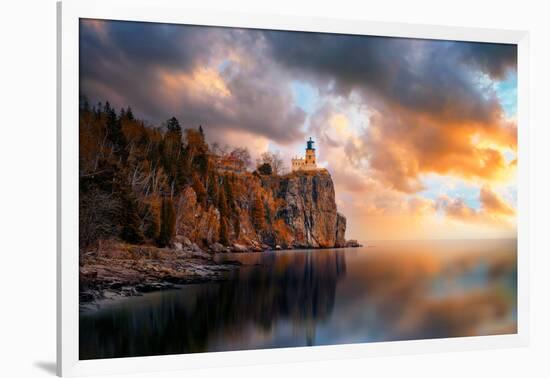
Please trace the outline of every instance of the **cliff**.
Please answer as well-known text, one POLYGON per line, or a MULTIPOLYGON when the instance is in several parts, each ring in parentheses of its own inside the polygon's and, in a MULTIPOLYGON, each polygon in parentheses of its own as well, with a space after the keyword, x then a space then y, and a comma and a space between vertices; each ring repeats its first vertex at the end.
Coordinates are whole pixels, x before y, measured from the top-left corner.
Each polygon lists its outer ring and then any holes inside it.
POLYGON ((277 212, 277 218, 282 219, 291 230, 292 240, 288 243, 296 247, 306 248, 311 247, 335 247, 344 245, 345 219, 342 215, 337 213, 335 198, 334 186, 330 174, 325 169, 313 172, 305 172, 293 173, 277 179, 278 185, 275 191, 277 197, 283 200, 277 212))
POLYGON ((176 238, 186 243, 186 239, 204 248, 221 251, 228 247, 233 250, 258 250, 281 248, 325 248, 345 246, 346 218, 337 212, 334 187, 330 173, 324 169, 313 172, 296 172, 281 176, 266 176, 248 173, 224 175, 222 181, 231 183, 225 196, 234 198, 228 211, 220 210, 212 205, 205 207, 197 203, 197 196, 193 188, 189 187, 183 192, 177 204, 176 238), (223 228, 227 230, 226 240, 222 240, 223 228))
POLYGON ((118 115, 107 102, 104 107, 84 107, 80 110, 79 209, 79 239, 81 252, 96 250, 106 241, 118 241, 132 245, 177 249, 186 252, 208 249, 212 252, 300 248, 345 247, 346 219, 337 212, 333 182, 328 170, 298 171, 284 175, 274 174, 269 158, 252 173, 245 169, 252 165, 247 148, 236 148, 231 152, 222 152, 206 143, 203 127, 182 129, 176 118, 170 118, 162 128, 149 127, 126 110, 118 115))

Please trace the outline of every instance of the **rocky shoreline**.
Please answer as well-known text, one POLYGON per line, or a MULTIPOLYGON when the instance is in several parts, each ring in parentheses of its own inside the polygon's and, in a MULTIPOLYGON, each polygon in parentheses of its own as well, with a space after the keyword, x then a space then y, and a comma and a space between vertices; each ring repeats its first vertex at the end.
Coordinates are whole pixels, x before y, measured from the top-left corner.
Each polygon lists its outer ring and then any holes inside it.
POLYGON ((141 295, 148 292, 176 288, 184 284, 210 282, 222 280, 241 264, 234 262, 219 263, 214 261, 213 255, 200 250, 179 250, 171 248, 160 248, 148 246, 136 246, 112 242, 98 250, 80 254, 79 290, 80 310, 87 310, 98 308, 104 300, 108 300, 141 295))
MULTIPOLYGON (((104 303, 122 298, 142 295, 149 292, 179 288, 185 284, 189 284, 220 281, 228 279, 232 273, 239 269, 241 265, 238 261, 215 261, 214 255, 230 252, 234 253, 259 252, 274 250, 289 250, 277 246, 273 248, 265 246, 248 246, 237 244, 227 247, 215 242, 205 251, 184 237, 176 237, 176 241, 172 244, 171 248, 161 248, 150 246, 130 245, 118 242, 105 242, 95 250, 82 253, 80 257, 79 291, 80 311, 87 311, 100 308, 104 303)), ((345 247, 360 247, 361 245, 353 240, 349 240, 345 247)))

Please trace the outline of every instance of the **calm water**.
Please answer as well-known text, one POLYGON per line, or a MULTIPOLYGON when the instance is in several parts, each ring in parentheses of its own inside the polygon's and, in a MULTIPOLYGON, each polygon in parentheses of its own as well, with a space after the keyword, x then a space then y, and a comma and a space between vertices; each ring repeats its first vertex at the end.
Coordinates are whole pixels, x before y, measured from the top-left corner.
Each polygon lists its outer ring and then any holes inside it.
POLYGON ((322 250, 309 250, 225 255, 220 258, 240 261, 245 265, 225 282, 219 283, 188 285, 180 289, 153 293, 109 303, 97 311, 80 313, 80 359, 104 358, 318 345, 512 333, 516 333, 517 295, 516 240, 497 241, 377 243, 369 248, 322 250))

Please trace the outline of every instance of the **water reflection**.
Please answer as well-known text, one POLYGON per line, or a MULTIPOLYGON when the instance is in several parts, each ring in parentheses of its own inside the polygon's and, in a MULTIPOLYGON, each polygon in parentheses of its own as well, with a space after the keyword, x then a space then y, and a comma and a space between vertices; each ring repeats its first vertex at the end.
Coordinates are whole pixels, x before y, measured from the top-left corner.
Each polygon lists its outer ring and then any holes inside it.
POLYGON ((472 243, 413 245, 394 245, 345 250, 296 251, 225 256, 242 262, 244 266, 224 283, 189 285, 179 290, 155 293, 114 303, 98 311, 80 314, 80 359, 137 356, 280 347, 492 334, 516 332, 516 295, 517 278, 515 241, 479 242, 472 243))

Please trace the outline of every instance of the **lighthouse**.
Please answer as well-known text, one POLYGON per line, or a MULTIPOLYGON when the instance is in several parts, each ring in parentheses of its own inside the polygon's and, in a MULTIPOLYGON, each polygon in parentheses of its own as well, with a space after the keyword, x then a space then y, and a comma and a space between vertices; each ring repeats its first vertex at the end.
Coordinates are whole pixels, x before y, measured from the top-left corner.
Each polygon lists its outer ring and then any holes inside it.
POLYGON ((315 149, 313 146, 315 142, 314 142, 311 137, 306 142, 305 158, 293 158, 291 162, 292 171, 307 170, 305 171, 317 170, 315 149))

